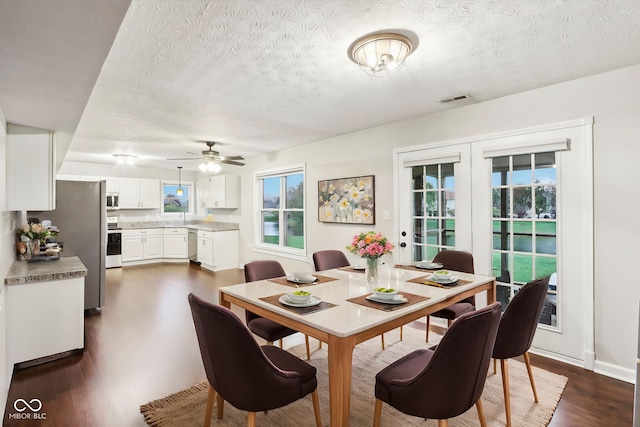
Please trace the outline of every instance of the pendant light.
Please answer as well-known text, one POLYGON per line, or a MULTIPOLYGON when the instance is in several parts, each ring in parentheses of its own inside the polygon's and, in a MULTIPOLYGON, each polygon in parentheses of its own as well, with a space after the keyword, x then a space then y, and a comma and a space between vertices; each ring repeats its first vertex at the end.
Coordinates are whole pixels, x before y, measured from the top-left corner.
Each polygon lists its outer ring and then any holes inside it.
POLYGON ((184 192, 181 186, 181 171, 182 167, 180 166, 178 166, 179 174, 179 185, 176 191, 176 195, 178 196, 182 196, 184 193, 184 192))

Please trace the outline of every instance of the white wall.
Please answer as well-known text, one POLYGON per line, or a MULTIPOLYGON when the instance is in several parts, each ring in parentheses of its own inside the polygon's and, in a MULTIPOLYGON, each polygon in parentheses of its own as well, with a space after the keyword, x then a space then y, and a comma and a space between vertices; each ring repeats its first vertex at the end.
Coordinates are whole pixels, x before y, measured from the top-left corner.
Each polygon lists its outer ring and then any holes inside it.
MULTIPOLYGON (((393 234, 392 148, 466 137, 593 116, 595 120, 594 130, 595 272, 595 336, 596 370, 631 382, 635 381, 636 350, 640 288, 635 282, 640 225, 637 215, 640 206, 637 170, 640 157, 640 100, 633 91, 640 86, 640 65, 493 100, 316 142, 247 160, 247 167, 241 168, 242 208, 233 213, 240 224, 242 262, 267 258, 264 254, 250 251, 253 241, 253 171, 305 162, 307 167, 308 254, 327 248, 344 248, 354 233, 370 229, 381 231, 397 242, 393 234), (319 223, 317 217, 317 180, 363 175, 375 174, 376 222, 375 227, 319 223), (616 268, 616 276, 624 279, 611 279, 611 268, 616 268), (383 211, 390 211, 390 220, 382 219, 383 211)), ((312 269, 311 265, 292 260, 274 257, 280 261, 287 271, 304 268, 312 269)))
POLYGON ((0 169, 0 213, 1 217, 0 230, 0 403, 4 406, 7 397, 10 379, 10 374, 7 370, 6 363, 6 324, 5 287, 4 283, 6 275, 11 265, 15 258, 15 252, 14 245, 15 241, 14 232, 14 217, 13 213, 6 210, 6 121, 2 109, 0 107, 0 165, 3 165, 0 169))

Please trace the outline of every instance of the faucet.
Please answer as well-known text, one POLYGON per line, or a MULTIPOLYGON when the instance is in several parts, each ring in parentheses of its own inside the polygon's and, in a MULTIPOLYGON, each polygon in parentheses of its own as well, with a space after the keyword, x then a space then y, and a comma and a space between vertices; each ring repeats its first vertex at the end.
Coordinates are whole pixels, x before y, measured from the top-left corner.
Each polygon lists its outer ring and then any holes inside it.
POLYGON ((181 214, 183 217, 183 225, 186 225, 187 223, 187 213, 183 211, 182 210, 181 214))

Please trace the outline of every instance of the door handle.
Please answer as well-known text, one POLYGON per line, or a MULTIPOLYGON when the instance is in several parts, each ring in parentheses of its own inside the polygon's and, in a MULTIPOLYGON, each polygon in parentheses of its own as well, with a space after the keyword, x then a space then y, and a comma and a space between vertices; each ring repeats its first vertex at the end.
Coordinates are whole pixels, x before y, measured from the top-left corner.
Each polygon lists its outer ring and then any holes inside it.
POLYGON ((405 246, 406 248, 406 243, 405 242, 401 242, 400 245, 400 247, 404 248, 405 246))

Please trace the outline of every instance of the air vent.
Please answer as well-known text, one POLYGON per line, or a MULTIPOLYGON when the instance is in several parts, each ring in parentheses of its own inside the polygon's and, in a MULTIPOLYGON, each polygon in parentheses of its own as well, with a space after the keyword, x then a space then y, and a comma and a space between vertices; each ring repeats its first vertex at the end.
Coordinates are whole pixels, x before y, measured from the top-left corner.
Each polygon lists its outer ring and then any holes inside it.
POLYGON ((465 100, 472 98, 467 94, 461 94, 459 95, 458 95, 446 98, 440 99, 439 102, 444 103, 448 103, 456 101, 465 100))

